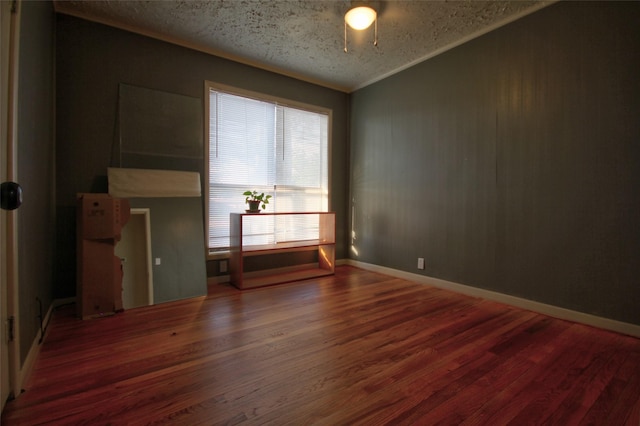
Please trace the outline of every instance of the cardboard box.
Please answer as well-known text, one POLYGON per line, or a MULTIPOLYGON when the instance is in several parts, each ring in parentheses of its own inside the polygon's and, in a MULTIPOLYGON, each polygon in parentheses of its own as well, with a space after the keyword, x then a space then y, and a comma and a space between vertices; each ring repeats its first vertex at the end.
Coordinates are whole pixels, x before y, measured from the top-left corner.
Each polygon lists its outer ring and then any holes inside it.
POLYGON ((115 199, 106 194, 79 194, 77 212, 77 313, 83 319, 114 314, 122 309, 122 281, 123 275, 120 260, 115 254, 115 246, 121 237, 122 229, 130 219, 130 209, 128 200, 122 199, 115 199))

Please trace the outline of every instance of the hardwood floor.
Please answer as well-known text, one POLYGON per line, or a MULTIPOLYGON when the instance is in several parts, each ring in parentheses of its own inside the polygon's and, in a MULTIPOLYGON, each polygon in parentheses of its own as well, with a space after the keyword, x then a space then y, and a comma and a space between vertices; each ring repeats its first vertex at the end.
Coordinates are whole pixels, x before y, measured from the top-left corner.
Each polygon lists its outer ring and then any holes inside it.
POLYGON ((340 425, 425 424, 501 425, 548 424, 638 425, 640 421, 640 339, 613 333, 351 267, 338 267, 335 276, 241 292, 227 286, 212 286, 211 296, 132 310, 108 318, 84 321, 74 318, 72 307, 56 311, 25 393, 5 407, 2 425, 70 424, 113 425, 173 424, 186 425, 249 424, 299 425, 306 424, 340 425))

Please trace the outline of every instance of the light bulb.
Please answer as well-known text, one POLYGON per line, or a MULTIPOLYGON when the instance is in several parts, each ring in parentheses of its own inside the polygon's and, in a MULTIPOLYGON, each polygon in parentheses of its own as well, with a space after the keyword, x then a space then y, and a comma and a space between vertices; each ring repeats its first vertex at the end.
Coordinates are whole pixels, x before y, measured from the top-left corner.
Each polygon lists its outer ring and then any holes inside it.
POLYGON ((345 20, 349 26, 356 30, 362 30, 368 28, 374 21, 377 15, 376 11, 369 7, 363 6, 359 6, 361 7, 356 7, 348 11, 345 15, 345 20))

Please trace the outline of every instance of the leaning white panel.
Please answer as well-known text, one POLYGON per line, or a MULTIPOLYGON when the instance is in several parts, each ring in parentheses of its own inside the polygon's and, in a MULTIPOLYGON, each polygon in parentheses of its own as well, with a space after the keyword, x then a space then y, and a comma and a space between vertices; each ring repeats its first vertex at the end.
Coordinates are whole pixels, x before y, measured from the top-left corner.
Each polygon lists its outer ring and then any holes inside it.
POLYGON ((142 169, 120 168, 107 168, 108 176, 109 194, 113 197, 122 198, 151 197, 155 198, 166 197, 199 197, 201 194, 200 175, 196 172, 194 172, 142 169))

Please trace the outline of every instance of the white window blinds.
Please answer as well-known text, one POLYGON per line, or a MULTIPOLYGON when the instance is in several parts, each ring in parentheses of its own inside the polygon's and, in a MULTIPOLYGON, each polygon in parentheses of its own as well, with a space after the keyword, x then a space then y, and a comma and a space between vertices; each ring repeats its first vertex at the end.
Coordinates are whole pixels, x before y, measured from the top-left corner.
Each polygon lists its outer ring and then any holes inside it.
MULTIPOLYGON (((273 196, 267 206, 267 212, 304 212, 328 210, 328 156, 329 114, 280 104, 274 101, 257 99, 215 89, 209 87, 209 132, 208 245, 211 250, 226 250, 229 245, 229 213, 234 212, 244 212, 248 207, 245 203, 243 193, 248 190, 263 192, 273 196)), ((317 223, 286 223, 284 217, 275 216, 269 221, 259 221, 264 227, 250 230, 254 245, 294 240, 302 240, 317 237, 317 223)))

